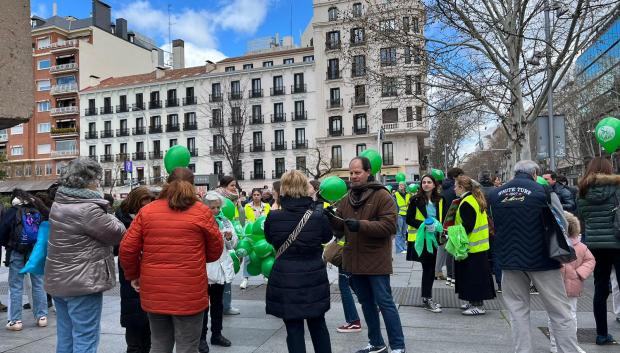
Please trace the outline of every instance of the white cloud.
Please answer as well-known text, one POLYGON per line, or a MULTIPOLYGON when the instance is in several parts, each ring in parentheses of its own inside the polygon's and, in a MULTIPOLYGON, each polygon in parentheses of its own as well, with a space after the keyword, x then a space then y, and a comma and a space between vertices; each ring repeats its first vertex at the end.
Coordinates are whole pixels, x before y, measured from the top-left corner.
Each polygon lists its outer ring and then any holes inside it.
POLYGON ((253 34, 264 21, 266 17, 269 4, 269 0, 235 0, 223 8, 218 11, 218 16, 215 17, 218 23, 222 28, 232 30, 239 33, 253 34))
MULTIPOLYGON (((215 62, 219 61, 226 58, 226 55, 216 49, 210 48, 202 47, 190 42, 185 42, 184 47, 184 55, 185 67, 189 67, 205 65, 205 62, 208 60, 215 62)), ((170 45, 171 44, 167 43, 159 47, 167 51, 171 50, 170 49, 170 45)))
POLYGON ((38 16, 42 18, 47 18, 51 16, 50 10, 46 4, 44 3, 38 3, 37 5, 32 8, 31 9, 31 14, 34 15, 38 16))

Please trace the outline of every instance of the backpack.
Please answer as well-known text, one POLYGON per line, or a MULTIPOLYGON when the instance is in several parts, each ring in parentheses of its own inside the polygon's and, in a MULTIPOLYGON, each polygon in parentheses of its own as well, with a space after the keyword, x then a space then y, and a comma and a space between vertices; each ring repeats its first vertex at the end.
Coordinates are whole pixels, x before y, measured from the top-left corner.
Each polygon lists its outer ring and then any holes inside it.
POLYGON ((37 240, 39 228, 42 221, 42 215, 37 209, 25 206, 23 207, 19 207, 16 216, 16 223, 14 231, 14 241, 17 246, 34 246, 37 240))

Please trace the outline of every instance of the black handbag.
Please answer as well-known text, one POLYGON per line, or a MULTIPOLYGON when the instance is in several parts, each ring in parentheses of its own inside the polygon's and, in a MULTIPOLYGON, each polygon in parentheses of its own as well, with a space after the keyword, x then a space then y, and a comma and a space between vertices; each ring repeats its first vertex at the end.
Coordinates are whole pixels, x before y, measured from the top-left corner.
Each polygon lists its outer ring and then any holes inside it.
POLYGON ((568 263, 576 260, 577 256, 571 242, 568 238, 567 226, 565 219, 561 213, 561 209, 558 210, 553 204, 551 198, 551 191, 545 186, 545 190, 547 198, 547 207, 544 208, 542 217, 545 230, 546 243, 548 248, 549 257, 561 263, 568 263))

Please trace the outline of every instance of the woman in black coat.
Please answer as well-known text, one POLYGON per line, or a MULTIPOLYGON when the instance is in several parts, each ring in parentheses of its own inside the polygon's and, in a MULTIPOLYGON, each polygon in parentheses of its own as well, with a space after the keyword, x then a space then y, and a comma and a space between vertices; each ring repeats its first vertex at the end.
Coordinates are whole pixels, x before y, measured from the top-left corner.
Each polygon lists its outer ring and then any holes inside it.
POLYGON ((304 330, 304 320, 307 321, 315 352, 331 353, 330 337, 325 321, 324 315, 330 308, 330 294, 329 283, 325 265, 322 258, 322 244, 329 242, 332 238, 332 232, 327 218, 322 211, 315 208, 312 198, 308 196, 311 187, 306 177, 298 171, 294 170, 284 174, 281 179, 280 210, 270 211, 264 225, 266 240, 277 250, 284 244, 301 220, 308 209, 314 211, 296 239, 275 262, 268 283, 266 297, 266 313, 283 319, 287 330, 287 345, 290 353, 305 353, 304 330))
MULTIPOLYGON (((118 266, 121 297, 121 326, 126 328, 125 336, 127 347, 127 353, 149 353, 151 346, 151 335, 148 317, 146 313, 142 310, 139 293, 134 290, 129 281, 125 279, 124 272, 119 262, 118 266)), ((116 217, 129 229, 130 225, 140 209, 154 199, 154 195, 146 187, 142 186, 131 191, 115 213, 116 217)))

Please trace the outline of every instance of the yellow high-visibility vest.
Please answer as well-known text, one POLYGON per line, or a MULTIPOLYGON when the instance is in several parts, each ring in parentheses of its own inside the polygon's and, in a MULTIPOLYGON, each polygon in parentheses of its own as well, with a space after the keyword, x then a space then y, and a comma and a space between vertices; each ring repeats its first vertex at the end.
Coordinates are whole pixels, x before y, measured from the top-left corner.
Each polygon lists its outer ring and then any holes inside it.
MULTIPOLYGON (((408 225, 408 241, 413 243, 416 239, 417 233, 417 228, 414 227, 410 225, 408 225)), ((439 221, 441 223, 443 223, 443 199, 440 199, 438 207, 439 221)), ((416 207, 416 210, 415 219, 424 222, 425 218, 419 208, 418 208, 414 205, 412 205, 412 207, 416 207)))
MULTIPOLYGON (((245 213, 246 222, 255 222, 256 218, 252 206, 252 202, 248 202, 244 207, 245 213)), ((262 215, 267 216, 270 210, 270 204, 268 203, 264 203, 264 211, 262 215)))
POLYGON ((473 195, 467 195, 461 202, 455 216, 455 225, 462 225, 462 219, 460 213, 460 208, 464 203, 468 203, 476 212, 476 219, 474 228, 470 234, 468 234, 469 243, 469 247, 468 249, 469 253, 475 253, 485 251, 490 249, 489 238, 489 228, 486 210, 480 213, 480 207, 473 195))
POLYGON ((397 203, 399 210, 399 215, 404 216, 406 216, 407 212, 407 208, 408 208, 411 196, 409 193, 406 193, 404 200, 400 192, 396 192, 395 195, 397 203))

